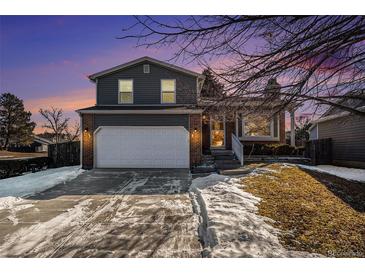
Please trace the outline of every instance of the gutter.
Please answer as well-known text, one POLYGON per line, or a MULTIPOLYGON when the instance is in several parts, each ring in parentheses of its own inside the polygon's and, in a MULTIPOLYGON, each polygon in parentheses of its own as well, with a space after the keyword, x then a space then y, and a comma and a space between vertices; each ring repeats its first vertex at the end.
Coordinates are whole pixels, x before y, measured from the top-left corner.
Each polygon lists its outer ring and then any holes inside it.
POLYGON ((163 114, 167 115, 172 114, 200 114, 204 111, 201 109, 182 110, 170 109, 165 109, 161 110, 77 110, 76 112, 80 114, 163 114))

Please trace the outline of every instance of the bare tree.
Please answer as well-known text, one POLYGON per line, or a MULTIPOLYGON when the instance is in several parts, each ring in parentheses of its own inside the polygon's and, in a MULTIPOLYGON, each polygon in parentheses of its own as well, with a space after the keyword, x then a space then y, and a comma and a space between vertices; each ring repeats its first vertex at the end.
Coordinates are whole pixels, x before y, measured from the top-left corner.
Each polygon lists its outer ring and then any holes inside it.
POLYGON ((39 112, 41 115, 46 121, 43 125, 42 127, 47 128, 45 129, 50 129, 54 136, 55 142, 57 144, 60 142, 63 136, 65 131, 68 127, 69 118, 65 118, 62 109, 54 108, 56 107, 52 107, 49 109, 40 109, 39 112))
POLYGON ((181 59, 186 62, 196 62, 207 68, 211 65, 212 60, 220 65, 215 67, 213 73, 223 82, 226 96, 222 99, 229 104, 239 97, 260 97, 263 104, 269 104, 278 94, 265 88, 268 81, 276 78, 281 85, 281 109, 291 106, 299 106, 309 102, 315 110, 332 107, 358 115, 365 116, 365 112, 354 105, 346 103, 347 99, 365 102, 364 86, 365 82, 365 16, 199 16, 177 17, 173 20, 169 17, 155 19, 149 16, 135 17, 136 22, 122 32, 120 39, 137 39, 137 46, 152 47, 168 46, 177 49, 171 60, 177 61, 181 59))
POLYGON ((65 134, 66 138, 70 141, 74 141, 79 140, 80 130, 80 124, 77 122, 76 122, 71 126, 67 126, 65 129, 65 134))

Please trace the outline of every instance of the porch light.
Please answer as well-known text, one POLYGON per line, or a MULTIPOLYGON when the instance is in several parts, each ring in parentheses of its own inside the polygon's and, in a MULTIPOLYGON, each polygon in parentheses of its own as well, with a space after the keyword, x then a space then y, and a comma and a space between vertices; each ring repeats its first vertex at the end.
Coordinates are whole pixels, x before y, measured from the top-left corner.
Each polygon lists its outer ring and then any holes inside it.
POLYGON ((198 129, 195 127, 194 129, 194 133, 197 133, 198 129))
POLYGON ((87 133, 88 131, 88 127, 85 127, 84 132, 87 133))

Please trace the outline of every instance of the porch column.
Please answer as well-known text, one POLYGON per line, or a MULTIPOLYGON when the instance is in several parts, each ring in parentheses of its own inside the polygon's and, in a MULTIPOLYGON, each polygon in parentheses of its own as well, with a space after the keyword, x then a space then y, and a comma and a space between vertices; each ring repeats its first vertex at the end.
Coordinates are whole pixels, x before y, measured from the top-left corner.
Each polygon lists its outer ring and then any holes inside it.
POLYGON ((290 111, 290 134, 291 132, 290 138, 290 142, 291 146, 295 146, 295 111, 296 110, 292 109, 290 111))

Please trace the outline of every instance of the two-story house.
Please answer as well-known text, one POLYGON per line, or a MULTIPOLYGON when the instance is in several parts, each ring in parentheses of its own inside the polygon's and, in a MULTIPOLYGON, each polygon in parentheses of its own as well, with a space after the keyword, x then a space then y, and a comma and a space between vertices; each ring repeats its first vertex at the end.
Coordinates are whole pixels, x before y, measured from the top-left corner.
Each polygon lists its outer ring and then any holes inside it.
POLYGON ((266 142, 284 142, 284 131, 283 113, 274 118, 252 117, 251 121, 243 119, 241 115, 234 113, 237 117, 233 122, 221 114, 215 115, 204 113, 205 106, 200 99, 200 93, 204 80, 204 76, 198 73, 148 57, 143 57, 133 61, 90 75, 89 79, 96 84, 96 105, 91 107, 77 110, 81 118, 82 133, 81 144, 81 159, 83 168, 189 168, 200 163, 203 151, 203 146, 218 149, 231 149, 231 135, 235 133, 240 140, 266 142))

